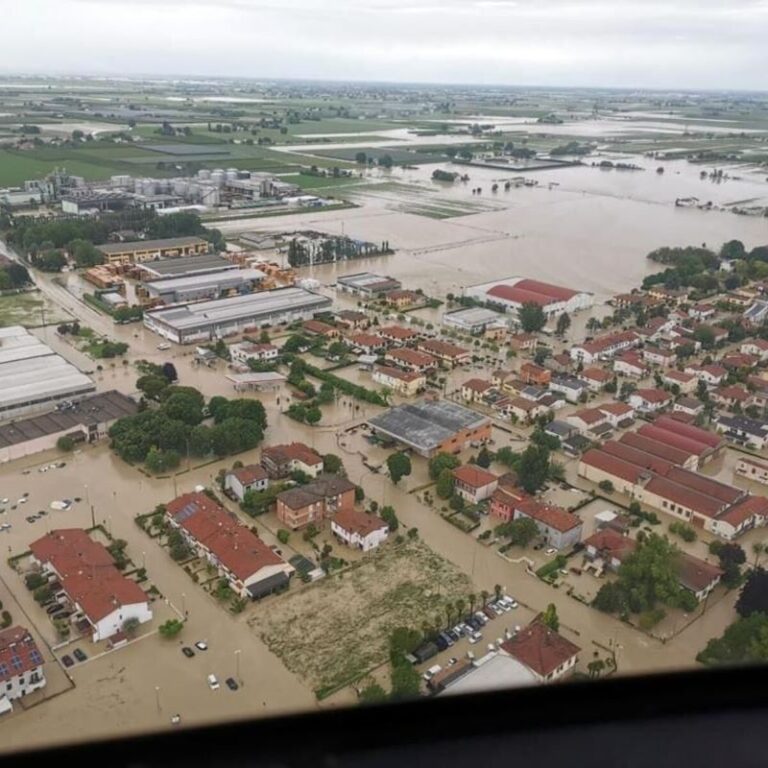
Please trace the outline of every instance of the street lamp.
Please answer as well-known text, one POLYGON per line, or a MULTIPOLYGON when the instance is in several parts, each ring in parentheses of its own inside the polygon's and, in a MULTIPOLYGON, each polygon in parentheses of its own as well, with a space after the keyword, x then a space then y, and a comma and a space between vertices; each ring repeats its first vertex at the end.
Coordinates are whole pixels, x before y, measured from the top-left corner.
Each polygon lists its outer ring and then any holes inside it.
POLYGON ((186 603, 186 595, 183 591, 182 594, 182 611, 186 619, 187 616, 186 603))
POLYGON ((146 569, 146 552, 142 551, 142 568, 145 569, 146 569))
POLYGON ((240 673, 240 659, 241 651, 242 650, 238 649, 234 651, 236 663, 236 677, 239 683, 242 685, 242 681, 240 673))
POLYGON ((155 686, 156 700, 157 709, 158 711, 158 715, 161 711, 160 694, 160 688, 159 686, 155 686))

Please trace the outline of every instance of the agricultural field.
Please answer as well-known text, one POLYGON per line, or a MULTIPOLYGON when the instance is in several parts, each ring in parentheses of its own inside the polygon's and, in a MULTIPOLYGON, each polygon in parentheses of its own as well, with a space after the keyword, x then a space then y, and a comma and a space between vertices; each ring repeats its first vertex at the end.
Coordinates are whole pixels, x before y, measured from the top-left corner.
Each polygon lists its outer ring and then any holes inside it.
POLYGON ((50 301, 38 292, 0 295, 0 327, 16 325, 21 325, 28 328, 39 327, 45 324, 54 324, 68 321, 72 319, 62 308, 50 301))
POLYGON ((420 629, 424 623, 445 622, 445 605, 451 605, 471 592, 471 580, 454 566, 420 541, 408 541, 401 544, 392 543, 362 559, 346 569, 274 601, 267 610, 259 610, 249 621, 251 628, 283 662, 287 668, 305 680, 320 698, 355 682, 388 660, 388 637, 395 627, 403 626, 420 629))

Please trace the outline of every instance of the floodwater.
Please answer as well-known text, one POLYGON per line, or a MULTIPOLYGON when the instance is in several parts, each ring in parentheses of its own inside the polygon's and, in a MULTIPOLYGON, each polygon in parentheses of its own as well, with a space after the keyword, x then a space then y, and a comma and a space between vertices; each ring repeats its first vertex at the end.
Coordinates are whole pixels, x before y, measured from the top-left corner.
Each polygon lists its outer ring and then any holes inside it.
POLYGON ((491 169, 461 166, 470 176, 469 183, 442 184, 431 181, 432 170, 449 164, 423 165, 413 169, 372 172, 365 187, 346 186, 337 194, 349 196, 362 207, 338 211, 316 212, 266 219, 212 222, 230 237, 245 231, 270 232, 309 228, 377 242, 388 240, 396 252, 393 256, 302 269, 302 274, 331 285, 339 274, 365 270, 384 272, 433 294, 458 293, 466 286, 511 275, 523 275, 593 292, 599 301, 639 285, 644 276, 656 269, 644 258, 651 250, 663 246, 707 245, 716 248, 729 239, 742 239, 748 248, 768 242, 768 219, 742 216, 726 211, 674 207, 676 198, 692 197, 721 206, 749 200, 768 202, 768 183, 765 176, 735 167, 727 172, 736 177, 717 183, 698 176, 704 168, 681 161, 661 161, 634 157, 629 159, 645 169, 641 171, 602 170, 589 166, 556 169, 525 174, 540 185, 491 193, 491 185, 519 175, 491 169), (466 206, 467 215, 440 219, 416 213, 424 206, 466 206), (478 185, 483 191, 479 196, 471 193, 478 185), (488 210, 470 212, 480 206, 488 210))

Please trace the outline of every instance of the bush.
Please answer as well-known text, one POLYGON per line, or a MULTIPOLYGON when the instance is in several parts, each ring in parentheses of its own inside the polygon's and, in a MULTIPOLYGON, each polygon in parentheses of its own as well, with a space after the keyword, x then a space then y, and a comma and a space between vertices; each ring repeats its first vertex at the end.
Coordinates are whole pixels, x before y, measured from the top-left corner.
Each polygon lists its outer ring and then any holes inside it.
POLYGON ((290 531, 283 529, 279 529, 277 532, 277 538, 280 543, 284 545, 288 543, 290 536, 290 531))
POLYGON ((615 489, 614 485, 611 481, 606 479, 599 482, 598 487, 603 491, 607 493, 612 493, 615 489))
POLYGON ((697 536, 695 529, 691 526, 679 521, 675 521, 669 525, 669 532, 678 536, 686 542, 690 543, 696 540, 697 536))
POLYGON ((666 616, 666 612, 660 608, 655 608, 642 613, 639 617, 638 622, 640 627, 645 630, 649 630, 660 622, 666 616))
MULTIPOLYGON (((47 583, 46 579, 39 573, 31 573, 25 577, 25 584, 29 590, 35 590, 41 587, 47 583)), ((2 604, 0 602, 0 608, 2 608, 2 604)))
POLYGON ((74 448, 75 444, 74 439, 66 435, 62 435, 57 441, 56 445, 59 450, 65 452, 71 452, 74 448))
POLYGON ((3 610, 1 615, 3 620, 0 623, 0 628, 5 629, 11 626, 12 622, 12 617, 9 611, 3 610))

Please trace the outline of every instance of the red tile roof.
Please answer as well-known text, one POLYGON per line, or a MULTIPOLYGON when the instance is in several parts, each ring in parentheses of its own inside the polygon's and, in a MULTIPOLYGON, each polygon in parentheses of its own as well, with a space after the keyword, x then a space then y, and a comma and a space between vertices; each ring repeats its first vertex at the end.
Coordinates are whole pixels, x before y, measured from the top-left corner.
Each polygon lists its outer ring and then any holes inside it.
POLYGON ((598 531, 584 541, 585 547, 592 547, 597 550, 600 556, 606 558, 614 558, 620 561, 635 550, 636 546, 636 542, 631 537, 625 536, 610 528, 606 528, 598 531))
POLYGON ((719 519, 729 523, 733 526, 737 527, 754 516, 768 517, 768 499, 761 496, 748 496, 747 498, 731 507, 725 512, 719 516, 719 519))
POLYGON ((253 464, 232 470, 231 474, 235 476, 239 480, 242 485, 246 486, 267 479, 268 475, 266 471, 261 465, 253 464))
POLYGON ((682 506, 707 517, 715 518, 726 506, 724 502, 688 487, 660 476, 654 476, 646 486, 646 491, 657 495, 666 500, 682 506))
POLYGON ((53 531, 30 545, 30 549, 37 560, 51 565, 59 575, 62 586, 72 601, 76 602, 91 622, 95 624, 122 606, 149 602, 147 596, 137 583, 127 578, 115 567, 113 558, 104 546, 92 540, 83 529, 62 529, 53 531))
POLYGON ((463 465, 453 470, 452 472, 454 479, 467 486, 477 489, 490 485, 498 480, 497 476, 479 467, 472 465, 463 465))
POLYGON ((579 377, 602 383, 608 382, 613 379, 613 374, 600 368, 592 367, 583 370, 579 377))
POLYGON ((670 416, 660 416, 653 422, 654 426, 660 427, 668 430, 674 433, 685 436, 716 449, 724 444, 723 438, 707 430, 694 426, 680 423, 670 416))
POLYGON ((289 444, 277 445, 265 447, 262 452, 262 456, 266 456, 279 463, 287 461, 296 460, 308 466, 316 466, 323 463, 323 459, 318 453, 308 446, 299 442, 294 442, 289 444))
POLYGON ((672 467, 666 475, 668 479, 724 502, 731 504, 744 495, 744 491, 733 486, 722 483, 704 475, 679 467, 672 467))
POLYGON ((577 295, 578 291, 568 288, 544 282, 526 278, 516 283, 516 287, 535 292, 551 297, 559 301, 567 301, 577 295))
POLYGON ((423 342, 419 345, 419 349, 435 355, 439 357, 457 358, 466 356, 470 354, 469 350, 447 342, 432 339, 423 342))
POLYGON ((718 567, 686 553, 680 552, 676 568, 678 579, 683 586, 696 593, 700 592, 708 587, 725 573, 718 567))
POLYGON ((688 461, 693 454, 689 451, 674 447, 664 442, 636 432, 627 432, 620 439, 621 443, 637 448, 647 453, 651 453, 677 465, 681 465, 688 461))
POLYGON ((415 350, 404 348, 397 348, 388 351, 386 355, 386 359, 393 360, 407 365, 411 365, 420 367, 431 366, 437 367, 437 362, 433 356, 415 350))
POLYGON ((285 564, 283 560, 260 539, 216 502, 200 491, 181 495, 167 504, 167 514, 195 540, 205 547, 237 578, 244 581, 265 567, 285 564))
POLYGON ((660 474, 666 474, 674 465, 670 462, 655 455, 651 454, 630 446, 625 443, 613 441, 607 441, 601 446, 601 450, 627 462, 651 470, 660 474))
POLYGON ((534 621, 522 630, 513 638, 501 644, 501 648, 540 676, 545 678, 578 654, 581 649, 558 633, 550 629, 540 621, 534 621))
POLYGON ((410 382, 418 380, 425 380, 424 374, 414 371, 407 371, 391 366, 377 365, 374 370, 392 378, 405 382, 410 382))
POLYGON ((629 404, 620 402, 611 402, 609 403, 598 405, 598 409, 602 412, 607 413, 613 416, 622 416, 634 413, 634 409, 629 404))
POLYGON ((26 628, 19 626, 13 626, 0 632, 0 683, 5 683, 20 675, 40 667, 44 662, 39 650, 32 636, 26 628))
POLYGON ((304 330, 323 335, 330 333, 337 332, 337 330, 333 325, 316 320, 308 320, 303 323, 304 330))
POLYGON ((377 516, 370 514, 354 508, 347 508, 339 511, 332 519, 333 522, 344 530, 352 533, 356 533, 364 538, 372 532, 388 528, 387 523, 377 516))
POLYGON ((671 395, 667 392, 665 390, 653 388, 641 388, 634 391, 632 394, 641 398, 646 402, 658 404, 671 401, 671 395))
POLYGON ((596 424, 605 420, 606 418, 605 414, 598 408, 588 408, 577 411, 571 417, 579 419, 588 425, 596 424))
POLYGON ((559 507, 544 504, 534 499, 519 502, 515 507, 516 511, 541 523, 546 526, 562 533, 567 532, 582 525, 582 521, 578 516, 567 511, 559 507))
POLYGON ((635 343, 638 339, 637 334, 633 331, 624 331, 604 335, 582 345, 584 350, 593 355, 599 354, 614 347, 635 343))
POLYGON ((466 381, 462 384, 462 388, 468 388, 474 392, 481 393, 485 391, 493 386, 490 382, 479 378, 473 378, 466 381))
POLYGON ((487 296, 500 299, 518 304, 533 303, 543 307, 558 302, 558 299, 533 291, 523 289, 516 286, 502 285, 495 285, 486 292, 487 296))
POLYGON ((379 329, 379 334, 387 338, 398 340, 409 340, 420 336, 420 334, 414 330, 398 326, 390 326, 379 329))
MULTIPOLYGON (((712 451, 709 446, 699 441, 658 425, 655 423, 643 425, 637 432, 640 436, 645 436, 686 452, 690 455, 700 457, 712 451)), ((670 422, 684 426, 689 426, 673 419, 669 419, 670 422)))
POLYGON ((593 448, 588 451, 581 457, 581 461, 587 465, 599 470, 620 478, 633 484, 637 484, 641 477, 643 477, 648 472, 639 466, 621 459, 598 448, 593 448))
POLYGON ((348 337, 349 342, 354 346, 369 347, 377 347, 386 346, 386 340, 376 334, 364 333, 357 333, 348 337))
POLYGON ((670 379, 681 384, 685 384, 696 378, 693 374, 689 374, 675 369, 665 371, 661 376, 666 379, 670 379))

